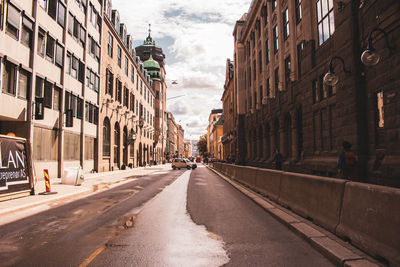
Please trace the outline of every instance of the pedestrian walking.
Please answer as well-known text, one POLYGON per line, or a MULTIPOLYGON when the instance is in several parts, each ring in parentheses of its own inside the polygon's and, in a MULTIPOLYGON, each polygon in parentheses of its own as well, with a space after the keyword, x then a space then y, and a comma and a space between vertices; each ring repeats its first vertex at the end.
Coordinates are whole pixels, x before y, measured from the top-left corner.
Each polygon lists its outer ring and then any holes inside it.
POLYGON ((343 151, 341 151, 339 155, 337 167, 338 169, 338 177, 340 177, 346 179, 354 179, 355 175, 355 168, 357 160, 355 155, 353 151, 351 150, 352 144, 346 141, 342 142, 343 151))
POLYGON ((278 148, 276 148, 275 151, 273 160, 274 160, 276 170, 282 170, 282 167, 283 157, 278 148))

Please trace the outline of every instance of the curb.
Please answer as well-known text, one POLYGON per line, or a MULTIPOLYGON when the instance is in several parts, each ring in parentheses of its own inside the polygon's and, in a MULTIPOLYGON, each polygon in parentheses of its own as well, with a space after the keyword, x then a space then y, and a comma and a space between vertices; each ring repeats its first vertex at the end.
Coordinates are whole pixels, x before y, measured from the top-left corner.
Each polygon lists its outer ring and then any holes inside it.
POLYGON ((266 211, 308 242, 320 252, 330 259, 335 264, 339 266, 352 267, 376 267, 383 266, 364 256, 365 254, 349 244, 348 246, 351 246, 351 250, 345 246, 339 243, 331 237, 333 234, 327 234, 322 232, 313 224, 299 216, 290 214, 285 208, 253 191, 249 189, 212 168, 212 167, 206 165, 208 169, 209 169, 219 176, 249 198, 266 211))

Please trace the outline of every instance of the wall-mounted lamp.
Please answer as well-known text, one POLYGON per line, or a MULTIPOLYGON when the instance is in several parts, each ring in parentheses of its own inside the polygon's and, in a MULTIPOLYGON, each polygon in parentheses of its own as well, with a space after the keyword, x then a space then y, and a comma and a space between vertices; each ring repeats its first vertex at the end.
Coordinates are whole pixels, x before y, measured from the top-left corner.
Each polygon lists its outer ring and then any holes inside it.
POLYGON ((329 65, 329 70, 325 75, 323 79, 324 84, 328 85, 329 86, 333 86, 337 84, 339 80, 339 79, 338 75, 334 73, 333 66, 333 61, 337 59, 338 60, 342 63, 342 68, 344 72, 348 74, 351 73, 349 69, 348 71, 345 67, 344 60, 339 56, 335 56, 331 58, 329 65))
POLYGON ((366 66, 373 66, 379 63, 381 57, 376 51, 372 44, 372 34, 375 32, 380 32, 384 34, 386 45, 390 50, 391 51, 395 49, 395 48, 389 45, 388 36, 386 32, 382 29, 378 28, 373 28, 370 32, 368 36, 368 45, 366 50, 362 53, 361 58, 362 63, 366 66))

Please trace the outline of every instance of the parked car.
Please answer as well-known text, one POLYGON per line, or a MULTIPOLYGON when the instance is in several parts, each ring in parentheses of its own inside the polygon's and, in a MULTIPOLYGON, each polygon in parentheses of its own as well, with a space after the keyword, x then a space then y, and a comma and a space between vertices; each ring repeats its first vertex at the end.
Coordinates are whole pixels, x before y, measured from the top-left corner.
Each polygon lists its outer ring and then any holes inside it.
POLYGON ((176 170, 177 169, 186 168, 190 170, 192 167, 191 163, 187 159, 179 158, 174 158, 172 164, 172 169, 176 170))

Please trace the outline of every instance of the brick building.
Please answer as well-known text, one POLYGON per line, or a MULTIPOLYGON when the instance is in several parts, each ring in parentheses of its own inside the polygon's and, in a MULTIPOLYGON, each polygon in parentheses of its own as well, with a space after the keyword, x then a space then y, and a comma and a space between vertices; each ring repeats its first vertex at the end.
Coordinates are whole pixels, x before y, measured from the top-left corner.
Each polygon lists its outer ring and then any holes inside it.
POLYGON ((400 54, 398 49, 390 49, 400 45, 400 7, 398 1, 388 0, 376 1, 348 1, 314 0, 279 1, 253 0, 248 12, 236 23, 234 31, 234 109, 232 115, 236 123, 236 163, 272 168, 273 149, 279 148, 285 159, 283 166, 285 170, 335 177, 337 172, 336 162, 343 140, 351 142, 358 157, 358 180, 394 186, 399 186, 400 138, 399 111, 400 54), (382 57, 378 65, 368 66, 375 57, 366 55, 366 65, 361 60, 362 54, 369 42, 382 57), (331 69, 340 80, 335 84, 324 82, 324 76, 331 69))
POLYGON ((147 165, 153 160, 154 126, 154 104, 155 94, 153 88, 153 82, 144 65, 133 49, 132 36, 128 35, 126 25, 120 22, 120 17, 118 11, 111 8, 111 1, 106 1, 102 29, 102 47, 103 45, 101 72, 101 97, 99 147, 99 171, 107 171, 147 165))

